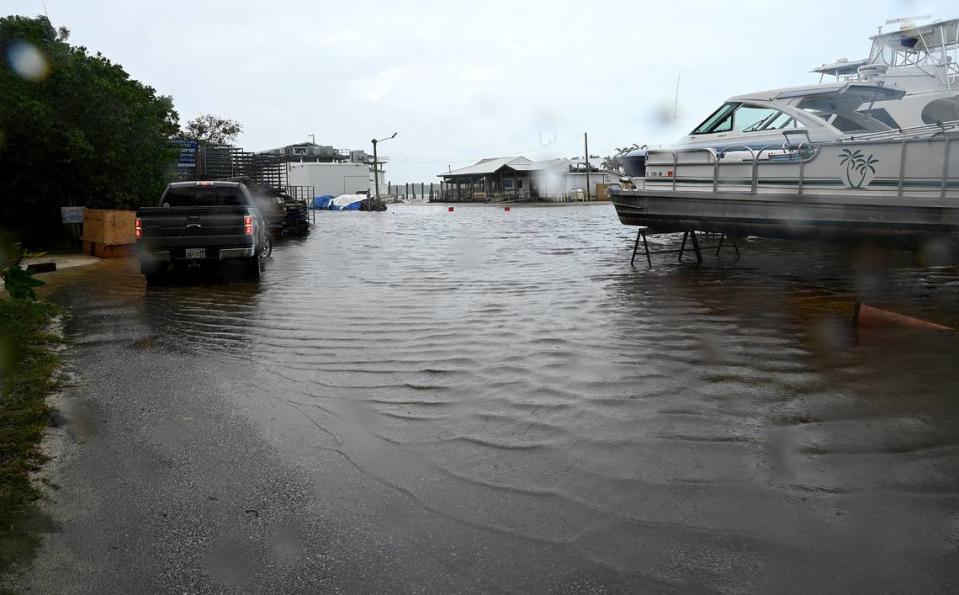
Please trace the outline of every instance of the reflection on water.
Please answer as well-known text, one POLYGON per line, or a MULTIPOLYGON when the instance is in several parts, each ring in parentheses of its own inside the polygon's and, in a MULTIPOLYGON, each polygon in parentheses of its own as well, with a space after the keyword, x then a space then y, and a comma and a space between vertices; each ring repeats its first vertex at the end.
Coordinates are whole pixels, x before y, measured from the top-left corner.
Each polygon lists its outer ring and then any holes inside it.
MULTIPOLYGON (((896 331, 856 333, 848 322, 857 295, 959 327, 959 276, 953 268, 918 269, 907 255, 885 255, 880 267, 833 248, 757 240, 742 241, 743 260, 708 256, 702 268, 659 255, 652 269, 628 266, 633 232, 619 225, 610 206, 556 208, 483 208, 399 207, 385 214, 322 214, 317 232, 305 241, 278 246, 260 284, 195 284, 146 290, 134 267, 114 262, 73 276, 53 289, 66 302, 85 305, 74 321, 80 341, 106 340, 196 354, 195 362, 241 366, 246 372, 237 389, 256 417, 256 402, 270 401, 261 420, 282 450, 336 449, 369 476, 412 497, 429 514, 509 539, 564 548, 616 572, 718 588, 767 589, 773 576, 810 589, 826 585, 845 569, 891 589, 941 586, 959 546, 959 407, 954 383, 959 341, 952 333, 896 331), (112 336, 110 318, 137 317, 136 336, 112 336)), ((393 521, 413 536, 429 525, 413 516, 393 521)))

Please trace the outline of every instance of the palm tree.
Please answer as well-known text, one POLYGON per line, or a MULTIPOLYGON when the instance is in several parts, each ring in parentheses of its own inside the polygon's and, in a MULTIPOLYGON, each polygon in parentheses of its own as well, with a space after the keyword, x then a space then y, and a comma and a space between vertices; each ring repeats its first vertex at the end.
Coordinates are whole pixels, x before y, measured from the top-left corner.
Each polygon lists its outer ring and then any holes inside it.
POLYGON ((636 144, 631 145, 633 146, 615 148, 615 153, 611 156, 603 157, 602 164, 603 168, 609 171, 616 172, 620 174, 624 174, 623 157, 629 152, 640 147, 636 144))

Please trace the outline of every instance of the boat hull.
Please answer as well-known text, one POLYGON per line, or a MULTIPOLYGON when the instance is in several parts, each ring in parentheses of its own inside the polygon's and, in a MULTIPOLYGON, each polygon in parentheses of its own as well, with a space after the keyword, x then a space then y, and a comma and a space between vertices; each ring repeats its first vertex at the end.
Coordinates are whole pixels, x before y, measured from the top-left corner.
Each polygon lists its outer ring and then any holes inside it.
POLYGON ((738 194, 726 193, 719 195, 701 192, 624 190, 613 194, 611 200, 622 224, 649 227, 649 233, 668 233, 692 230, 776 238, 846 243, 866 241, 914 246, 933 238, 959 239, 959 208, 910 204, 902 199, 885 201, 851 201, 849 196, 808 196, 738 194))

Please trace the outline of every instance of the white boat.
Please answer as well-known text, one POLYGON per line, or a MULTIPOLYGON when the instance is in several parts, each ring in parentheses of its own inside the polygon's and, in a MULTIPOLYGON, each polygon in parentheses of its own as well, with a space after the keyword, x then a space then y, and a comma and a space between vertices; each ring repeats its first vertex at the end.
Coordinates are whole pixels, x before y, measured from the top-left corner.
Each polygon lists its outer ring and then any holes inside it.
POLYGON ((959 19, 908 31, 876 36, 870 60, 856 65, 856 77, 849 68, 834 68, 838 81, 746 94, 729 99, 690 133, 670 148, 648 149, 634 155, 643 165, 632 177, 632 189, 613 190, 612 200, 623 223, 648 227, 650 231, 713 231, 731 234, 847 241, 865 238, 914 245, 930 237, 959 237, 959 145, 959 124, 956 120, 956 65, 941 53, 933 56, 930 47, 959 46, 959 19), (915 81, 932 77, 938 86, 930 91, 915 81), (875 76, 879 65, 886 66, 885 77, 875 76), (937 115, 953 116, 950 122, 934 119, 937 115), (914 126, 901 125, 900 121, 920 121, 914 126))
MULTIPOLYGON (((674 148, 712 147, 720 151, 729 146, 747 146, 757 149, 781 140, 781 131, 807 126, 810 142, 821 142, 873 132, 910 128, 959 120, 959 19, 932 22, 921 26, 905 19, 898 19, 902 24, 898 30, 872 36, 869 57, 861 60, 841 60, 815 68, 812 72, 820 74, 820 84, 749 94, 732 98, 689 134, 675 143, 674 148), (791 108, 797 108, 820 116, 810 129, 809 122, 791 108), (777 107, 783 114, 767 118, 777 107), (829 127, 818 125, 822 119, 829 127), (725 118, 735 111, 734 118, 725 118)), ((644 175, 646 152, 644 147, 623 157, 627 175, 638 178, 644 175)))

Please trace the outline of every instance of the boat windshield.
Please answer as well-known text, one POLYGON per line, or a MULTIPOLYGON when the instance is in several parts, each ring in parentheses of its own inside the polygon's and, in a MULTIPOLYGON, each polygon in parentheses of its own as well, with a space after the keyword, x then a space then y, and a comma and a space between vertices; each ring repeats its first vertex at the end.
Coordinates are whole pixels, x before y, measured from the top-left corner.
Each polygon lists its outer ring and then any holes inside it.
POLYGON ((722 131, 716 129, 718 125, 723 124, 728 120, 731 126, 731 120, 728 118, 732 113, 740 104, 738 103, 725 103, 696 128, 692 131, 692 135, 703 134, 722 131))
POLYGON ((729 102, 720 107, 691 133, 693 135, 718 133, 735 131, 748 133, 800 127, 801 125, 788 115, 771 107, 735 102, 729 102))

